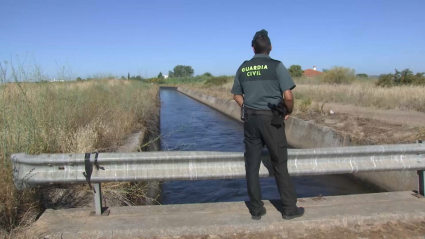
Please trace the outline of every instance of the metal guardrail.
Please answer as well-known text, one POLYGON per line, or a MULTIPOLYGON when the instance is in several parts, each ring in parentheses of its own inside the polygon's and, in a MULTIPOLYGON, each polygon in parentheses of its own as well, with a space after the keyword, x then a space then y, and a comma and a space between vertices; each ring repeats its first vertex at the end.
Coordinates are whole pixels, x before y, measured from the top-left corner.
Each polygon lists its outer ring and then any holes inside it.
MULTIPOLYGON (((214 152, 163 151, 163 152, 113 153, 73 154, 52 154, 30 155, 20 153, 12 155, 14 181, 17 188, 22 189, 37 185, 57 183, 81 183, 85 182, 94 183, 96 212, 97 216, 102 213, 101 202, 101 182, 156 181, 223 179, 245 178, 244 153, 214 152)), ((420 193, 424 195, 425 143, 411 144, 366 146, 308 149, 289 149, 288 170, 291 176, 294 176, 355 173, 381 171, 418 170, 420 181, 420 193)), ((263 153, 263 163, 260 168, 260 177, 268 177, 273 175, 269 154, 263 153)))

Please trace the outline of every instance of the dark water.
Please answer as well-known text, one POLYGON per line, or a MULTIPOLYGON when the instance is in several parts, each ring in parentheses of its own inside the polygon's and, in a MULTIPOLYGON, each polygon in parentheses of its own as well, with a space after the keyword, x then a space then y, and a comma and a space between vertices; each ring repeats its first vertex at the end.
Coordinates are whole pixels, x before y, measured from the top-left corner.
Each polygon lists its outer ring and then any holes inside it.
MULTIPOLYGON (((205 151, 244 152, 243 139, 243 128, 242 124, 215 110, 172 89, 161 89, 160 95, 162 104, 161 109, 161 132, 163 136, 161 144, 162 150, 205 151)), ((231 180, 215 180, 181 181, 166 182, 163 186, 163 204, 197 203, 212 202, 247 201, 246 179, 233 179, 231 180)), ((343 175, 325 175, 323 176, 293 177, 298 197, 311 197, 321 195, 325 196, 367 193, 373 192, 343 175)), ((274 178, 261 178, 263 200, 269 200, 280 199, 274 178)))

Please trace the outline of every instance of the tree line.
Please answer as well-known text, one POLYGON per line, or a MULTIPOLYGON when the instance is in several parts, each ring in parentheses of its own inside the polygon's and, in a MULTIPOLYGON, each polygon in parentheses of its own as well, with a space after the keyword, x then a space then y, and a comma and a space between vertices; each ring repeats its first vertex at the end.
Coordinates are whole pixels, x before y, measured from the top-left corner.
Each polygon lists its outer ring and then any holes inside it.
POLYGON ((396 68, 394 74, 391 73, 387 74, 381 74, 378 81, 376 83, 377 86, 388 87, 398 86, 409 85, 425 86, 425 72, 419 72, 415 74, 409 69, 404 69, 406 70, 398 71, 396 68))

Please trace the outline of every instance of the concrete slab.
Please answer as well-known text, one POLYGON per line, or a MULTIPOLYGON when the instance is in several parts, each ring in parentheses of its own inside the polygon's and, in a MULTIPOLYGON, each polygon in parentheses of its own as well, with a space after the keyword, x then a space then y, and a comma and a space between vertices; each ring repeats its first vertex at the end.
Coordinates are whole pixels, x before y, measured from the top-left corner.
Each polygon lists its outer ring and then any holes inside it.
POLYGON ((425 198, 418 198, 412 195, 412 192, 394 192, 386 193, 299 199, 298 205, 305 207, 306 211, 304 217, 299 218, 288 221, 282 219, 276 202, 264 201, 268 212, 259 222, 251 219, 245 202, 214 203, 131 207, 124 207, 110 208, 110 216, 89 216, 90 209, 47 210, 32 227, 31 231, 32 235, 39 238, 136 238, 214 235, 230 235, 238 233, 263 233, 278 232, 288 235, 300 230, 315 229, 322 229, 332 227, 350 227, 363 224, 382 224, 390 222, 408 222, 425 220, 425 198))

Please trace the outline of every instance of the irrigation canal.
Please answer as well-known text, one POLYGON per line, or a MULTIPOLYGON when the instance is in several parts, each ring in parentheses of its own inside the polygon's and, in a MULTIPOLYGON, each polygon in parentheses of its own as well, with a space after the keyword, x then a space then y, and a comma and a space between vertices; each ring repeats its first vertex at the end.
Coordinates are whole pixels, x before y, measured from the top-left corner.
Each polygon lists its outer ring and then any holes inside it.
MULTIPOLYGON (((244 152, 243 137, 243 128, 242 124, 219 112, 173 89, 161 88, 160 92, 161 102, 161 146, 162 150, 205 151, 244 152)), ((202 203, 213 202, 247 201, 246 179, 232 179, 229 180, 172 181, 163 183, 162 204, 202 203)), ((326 196, 368 193, 376 192, 344 175, 324 175, 321 176, 293 177, 298 197, 313 197, 321 195, 326 196)), ((264 200, 273 200, 280 199, 274 178, 261 178, 261 186, 264 200)))

